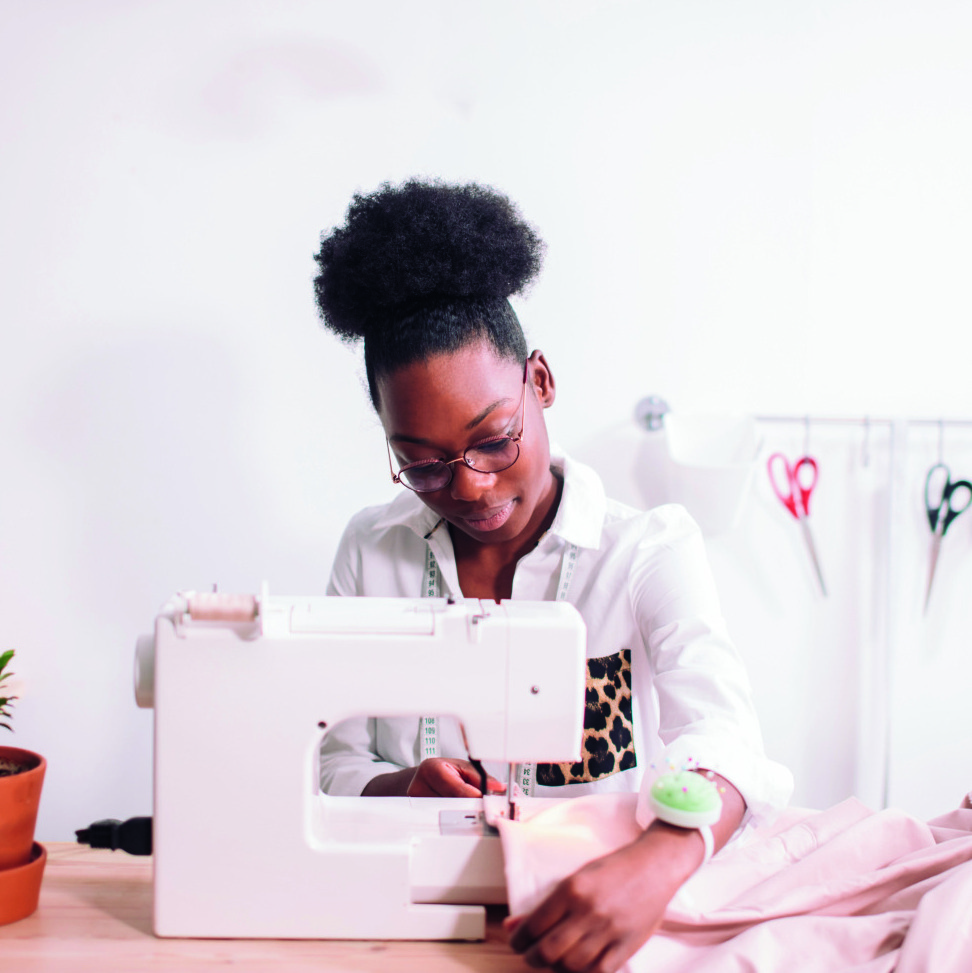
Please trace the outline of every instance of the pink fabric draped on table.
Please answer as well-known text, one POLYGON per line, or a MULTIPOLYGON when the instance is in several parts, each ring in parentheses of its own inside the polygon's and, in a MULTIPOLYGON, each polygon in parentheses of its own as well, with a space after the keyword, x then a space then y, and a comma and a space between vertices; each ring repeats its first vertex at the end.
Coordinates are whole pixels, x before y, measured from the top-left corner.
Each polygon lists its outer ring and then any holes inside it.
MULTIPOLYGON (((873 812, 853 798, 822 812, 788 809, 773 825, 755 832, 748 841, 730 844, 690 879, 670 904, 662 927, 624 968, 631 973, 729 973, 746 970, 774 973, 849 971, 853 973, 965 973, 972 968, 972 810, 967 796, 961 808, 925 824, 895 809, 873 812)), ((605 795, 564 801, 524 821, 500 821, 511 915, 526 913, 560 880, 585 863, 632 841, 640 830, 635 819, 636 795, 605 795)))

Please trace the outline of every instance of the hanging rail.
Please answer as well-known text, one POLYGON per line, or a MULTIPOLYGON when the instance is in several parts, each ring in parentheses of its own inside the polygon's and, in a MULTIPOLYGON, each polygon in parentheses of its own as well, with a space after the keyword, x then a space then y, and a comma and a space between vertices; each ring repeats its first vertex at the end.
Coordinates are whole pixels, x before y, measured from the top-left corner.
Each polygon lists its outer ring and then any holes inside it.
MULTIPOLYGON (((891 427, 897 423, 912 425, 947 427, 972 427, 972 418, 952 418, 861 416, 817 416, 805 414, 803 415, 755 415, 755 420, 761 422, 848 425, 858 425, 864 427, 879 425, 891 427)), ((644 398, 637 403, 634 414, 637 421, 647 429, 654 430, 660 429, 665 415, 671 411, 667 402, 661 397, 652 395, 644 398)))
POLYGON ((883 425, 890 426, 896 423, 911 425, 964 427, 972 427, 972 419, 940 418, 942 419, 900 417, 896 418, 884 417, 853 417, 798 415, 787 416, 779 415, 755 415, 755 420, 762 422, 786 422, 799 423, 857 425, 865 426, 872 425, 883 425))

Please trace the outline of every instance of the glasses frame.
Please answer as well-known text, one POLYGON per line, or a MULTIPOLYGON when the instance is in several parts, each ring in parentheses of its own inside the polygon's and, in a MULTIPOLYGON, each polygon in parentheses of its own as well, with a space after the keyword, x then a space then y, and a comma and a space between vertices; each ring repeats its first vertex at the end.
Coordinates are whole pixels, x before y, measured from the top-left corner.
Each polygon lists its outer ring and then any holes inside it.
POLYGON ((461 455, 451 460, 426 459, 403 465, 396 474, 394 469, 389 439, 385 437, 392 482, 416 493, 430 493, 447 488, 454 479, 453 464, 462 462, 475 472, 492 474, 505 471, 515 465, 520 455, 520 446, 525 429, 525 393, 529 372, 529 358, 524 362, 524 374, 521 393, 521 402, 517 409, 521 412, 519 432, 514 436, 507 435, 487 437, 468 446, 461 455), (466 459, 467 453, 486 444, 508 439, 517 446, 517 455, 509 465, 497 470, 486 471, 478 470, 466 459), (443 485, 432 490, 418 490, 403 479, 403 474, 413 468, 432 464, 439 463, 448 468, 449 478, 443 485))

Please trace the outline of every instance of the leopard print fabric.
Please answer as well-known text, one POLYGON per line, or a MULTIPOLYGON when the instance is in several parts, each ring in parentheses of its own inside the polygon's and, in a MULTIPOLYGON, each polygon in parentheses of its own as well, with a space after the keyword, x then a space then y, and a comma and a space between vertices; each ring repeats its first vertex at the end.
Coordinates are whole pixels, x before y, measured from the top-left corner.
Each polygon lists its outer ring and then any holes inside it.
POLYGON ((536 780, 539 785, 556 786, 594 781, 636 766, 632 718, 631 691, 631 650, 625 649, 613 655, 587 660, 586 696, 582 760, 575 762, 537 764, 536 780))

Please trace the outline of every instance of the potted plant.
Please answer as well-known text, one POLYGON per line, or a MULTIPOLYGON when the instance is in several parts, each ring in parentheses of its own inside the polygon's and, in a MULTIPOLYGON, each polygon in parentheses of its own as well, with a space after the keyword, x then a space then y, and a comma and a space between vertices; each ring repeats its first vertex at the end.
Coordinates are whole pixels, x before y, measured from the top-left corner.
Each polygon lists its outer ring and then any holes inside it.
MULTIPOLYGON (((0 745, 0 924, 14 922, 31 914, 36 910, 47 851, 34 841, 34 832, 46 765, 43 757, 31 751, 0 745)), ((14 655, 13 649, 0 653, 0 730, 13 731, 10 722, 10 707, 16 696, 6 696, 8 681, 13 674, 8 667, 14 655)))

